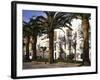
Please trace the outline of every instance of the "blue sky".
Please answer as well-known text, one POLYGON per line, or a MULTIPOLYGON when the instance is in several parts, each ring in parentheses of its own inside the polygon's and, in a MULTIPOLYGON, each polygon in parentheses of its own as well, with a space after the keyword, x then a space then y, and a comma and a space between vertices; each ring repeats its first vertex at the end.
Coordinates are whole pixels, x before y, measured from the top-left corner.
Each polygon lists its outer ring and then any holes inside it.
POLYGON ((43 15, 46 16, 44 12, 43 14, 43 11, 39 11, 29 10, 23 10, 23 21, 29 22, 30 18, 32 18, 32 16, 39 16, 43 15))

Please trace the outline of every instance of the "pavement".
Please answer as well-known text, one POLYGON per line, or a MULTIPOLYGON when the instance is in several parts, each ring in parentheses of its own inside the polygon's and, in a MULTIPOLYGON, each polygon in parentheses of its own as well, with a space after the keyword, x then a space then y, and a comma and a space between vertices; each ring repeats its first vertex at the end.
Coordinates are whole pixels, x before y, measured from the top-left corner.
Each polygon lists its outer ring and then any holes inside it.
POLYGON ((50 64, 47 62, 39 62, 34 61, 30 62, 24 62, 23 65, 23 69, 34 69, 47 68, 57 68, 70 67, 79 67, 81 65, 78 63, 69 63, 61 62, 50 64))

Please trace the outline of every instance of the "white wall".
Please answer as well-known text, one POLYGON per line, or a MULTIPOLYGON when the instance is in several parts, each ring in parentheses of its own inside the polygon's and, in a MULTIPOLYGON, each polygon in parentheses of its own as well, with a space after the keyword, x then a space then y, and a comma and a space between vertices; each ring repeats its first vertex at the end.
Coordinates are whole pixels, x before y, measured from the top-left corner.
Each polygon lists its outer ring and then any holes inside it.
MULTIPOLYGON (((11 64, 11 16, 10 12, 11 6, 10 7, 11 0, 1 0, 0 5, 0 80, 11 80, 10 76, 11 68, 10 70, 11 66, 10 66, 11 64)), ((86 5, 98 5, 100 8, 99 4, 100 6, 99 2, 100 4, 100 0, 30 0, 36 2, 36 1, 39 2, 44 2, 57 3, 72 4, 77 4, 81 5, 79 4, 86 5)), ((56 79, 59 80, 99 80, 100 78, 100 69, 99 70, 99 74, 85 75, 70 76, 56 77, 46 78, 42 78, 42 80, 56 80, 56 79)), ((41 80, 40 78, 35 78, 34 80, 41 80)), ((98 41, 100 41, 100 36, 99 36, 98 40, 99 39, 98 41)), ((99 58, 100 56, 100 55, 99 53, 98 56, 99 58)), ((27 79, 29 80, 33 80, 34 79, 27 79)), ((99 34, 98 32, 99 35, 100 33, 100 31, 99 31, 98 30, 99 34)), ((99 17, 99 22, 100 20, 100 16, 99 17)), ((100 29, 99 29, 100 27, 97 27, 99 28, 97 29, 100 30, 100 29)), ((99 66, 100 67, 100 63, 98 64, 99 66)), ((98 53, 100 52, 100 48, 99 51, 98 53)), ((100 61, 100 58, 99 59, 98 61, 100 61)), ((97 46, 100 47, 100 45, 97 46)), ((99 42, 97 43, 100 44, 99 42)), ((27 0, 23 0, 25 1, 27 0)), ((99 13, 100 14, 100 10, 99 13)))

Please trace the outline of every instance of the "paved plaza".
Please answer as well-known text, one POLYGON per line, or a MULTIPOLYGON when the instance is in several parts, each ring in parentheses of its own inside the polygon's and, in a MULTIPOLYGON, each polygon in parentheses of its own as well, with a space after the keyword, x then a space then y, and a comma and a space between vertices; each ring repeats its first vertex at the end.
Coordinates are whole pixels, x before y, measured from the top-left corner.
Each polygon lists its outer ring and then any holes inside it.
POLYGON ((47 68, 57 68, 70 67, 79 67, 80 65, 80 63, 69 63, 61 62, 50 64, 47 62, 39 62, 34 61, 30 62, 24 62, 23 65, 23 69, 34 69, 47 68))

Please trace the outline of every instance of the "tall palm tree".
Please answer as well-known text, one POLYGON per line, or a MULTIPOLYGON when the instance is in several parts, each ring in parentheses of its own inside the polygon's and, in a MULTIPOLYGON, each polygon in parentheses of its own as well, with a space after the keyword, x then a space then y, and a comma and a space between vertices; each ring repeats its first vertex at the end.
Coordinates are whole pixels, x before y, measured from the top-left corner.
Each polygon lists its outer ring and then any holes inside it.
POLYGON ((82 17, 82 26, 84 39, 83 52, 83 59, 84 65, 90 65, 89 54, 89 37, 90 37, 89 33, 90 27, 89 22, 90 14, 83 14, 82 17))
POLYGON ((81 24, 83 33, 83 40, 84 38, 83 43, 83 64, 86 65, 90 65, 89 54, 89 37, 90 37, 89 33, 90 27, 89 20, 91 17, 91 15, 87 13, 75 13, 74 16, 78 17, 76 18, 81 18, 82 22, 82 26, 81 24))
POLYGON ((53 55, 54 49, 53 51, 54 47, 53 49, 54 43, 53 44, 54 39, 54 29, 58 28, 61 29, 60 27, 67 27, 72 30, 73 29, 68 26, 72 24, 70 24, 72 16, 72 15, 68 13, 60 12, 48 12, 50 11, 46 12, 48 11, 43 12, 47 15, 45 16, 39 16, 38 19, 41 23, 42 26, 44 26, 48 33, 47 33, 49 37, 49 63, 53 63, 54 62, 53 55))
POLYGON ((42 27, 39 25, 39 21, 36 19, 39 17, 32 16, 34 17, 30 18, 29 25, 31 27, 29 27, 31 31, 32 39, 32 44, 33 56, 33 60, 36 60, 37 58, 37 53, 36 49, 37 37, 38 35, 45 32, 43 26, 42 27))
POLYGON ((30 27, 32 35, 32 44, 33 56, 33 60, 36 60, 37 59, 36 46, 37 41, 38 29, 39 29, 36 24, 35 21, 35 19, 34 21, 32 17, 29 22, 30 27))
POLYGON ((67 31, 68 43, 69 54, 73 53, 72 52, 71 50, 72 42, 72 31, 68 29, 67 31))
MULTIPOLYGON (((26 42, 25 47, 26 45, 26 50, 25 61, 29 61, 29 44, 31 32, 29 28, 29 24, 27 22, 23 21, 23 38, 26 38, 26 42)), ((24 43, 23 42, 23 44, 24 44, 24 43)))

